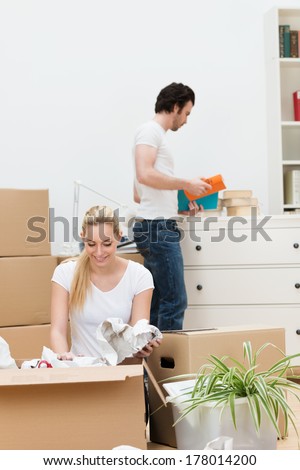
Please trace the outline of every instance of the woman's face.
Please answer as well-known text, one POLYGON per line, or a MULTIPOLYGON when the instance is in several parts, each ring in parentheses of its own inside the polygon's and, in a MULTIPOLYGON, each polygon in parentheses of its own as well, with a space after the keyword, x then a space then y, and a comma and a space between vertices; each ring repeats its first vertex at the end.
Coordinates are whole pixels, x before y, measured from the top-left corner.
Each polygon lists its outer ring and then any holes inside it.
POLYGON ((85 249, 91 261, 94 265, 99 267, 106 266, 114 258, 116 250, 120 237, 116 238, 116 237, 113 231, 113 224, 108 222, 107 224, 106 222, 95 225, 88 225, 86 233, 82 234, 83 239, 85 244, 85 249))

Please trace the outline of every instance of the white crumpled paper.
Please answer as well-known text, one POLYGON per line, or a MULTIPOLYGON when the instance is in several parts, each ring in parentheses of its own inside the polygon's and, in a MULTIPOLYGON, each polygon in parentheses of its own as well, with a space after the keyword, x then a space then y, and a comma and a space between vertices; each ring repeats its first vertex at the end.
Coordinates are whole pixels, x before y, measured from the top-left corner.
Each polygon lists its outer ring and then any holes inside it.
POLYGON ((119 318, 109 318, 100 324, 96 331, 97 340, 99 341, 103 359, 105 360, 108 365, 116 365, 120 363, 127 357, 131 357, 146 346, 148 342, 154 339, 162 339, 162 334, 158 328, 152 325, 145 319, 140 320, 133 326, 126 324, 119 318))
MULTIPOLYGON (((58 355, 48 348, 44 346, 42 352, 41 358, 24 361, 21 366, 22 369, 34 368, 38 367, 41 361, 45 361, 50 364, 53 368, 80 367, 92 366, 95 367, 120 364, 126 357, 131 357, 136 353, 141 350, 153 339, 161 339, 163 336, 159 329, 152 325, 145 319, 140 320, 133 326, 126 324, 119 318, 109 318, 97 327, 96 334, 100 347, 100 357, 77 356, 70 360, 61 360, 57 358, 58 355)), ((0 337, 0 369, 17 368, 17 366, 10 354, 9 346, 4 339, 0 337)), ((47 367, 47 364, 40 365, 47 367)))
POLYGON ((8 344, 1 336, 0 339, 0 369, 10 369, 14 368, 16 369, 18 368, 15 361, 11 356, 10 349, 8 344))
POLYGON ((101 366, 106 365, 105 362, 98 358, 92 357, 83 356, 83 357, 78 356, 71 360, 61 360, 57 358, 57 354, 50 349, 44 346, 43 348, 42 355, 40 359, 35 359, 28 361, 24 361, 21 366, 22 369, 29 368, 33 368, 37 367, 40 361, 47 361, 54 368, 84 367, 89 366, 101 366))

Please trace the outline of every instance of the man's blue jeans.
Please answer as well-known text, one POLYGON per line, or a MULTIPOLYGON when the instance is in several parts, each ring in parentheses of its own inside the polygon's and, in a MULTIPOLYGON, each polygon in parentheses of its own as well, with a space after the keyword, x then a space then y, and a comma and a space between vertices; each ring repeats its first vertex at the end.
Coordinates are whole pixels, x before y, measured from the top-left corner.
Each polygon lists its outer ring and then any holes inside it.
POLYGON ((136 219, 133 229, 134 239, 138 249, 144 258, 144 266, 152 273, 155 288, 153 294, 151 308, 150 323, 158 327, 161 331, 182 329, 184 313, 187 306, 187 298, 184 280, 183 259, 180 244, 181 233, 177 226, 176 221, 171 219, 153 219, 155 220, 136 219))

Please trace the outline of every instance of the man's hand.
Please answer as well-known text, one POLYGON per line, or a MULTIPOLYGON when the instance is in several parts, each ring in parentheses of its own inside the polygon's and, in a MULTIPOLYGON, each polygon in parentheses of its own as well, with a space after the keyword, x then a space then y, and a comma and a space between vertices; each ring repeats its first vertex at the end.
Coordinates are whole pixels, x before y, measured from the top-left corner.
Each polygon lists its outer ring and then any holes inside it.
POLYGON ((197 213, 204 210, 202 205, 198 206, 199 205, 195 202, 197 201, 190 201, 188 205, 189 209, 188 211, 180 211, 177 213, 189 216, 196 216, 197 213))
POLYGON ((198 177, 187 181, 185 186, 183 189, 196 196, 199 196, 203 194, 212 188, 210 184, 206 183, 203 178, 198 177))

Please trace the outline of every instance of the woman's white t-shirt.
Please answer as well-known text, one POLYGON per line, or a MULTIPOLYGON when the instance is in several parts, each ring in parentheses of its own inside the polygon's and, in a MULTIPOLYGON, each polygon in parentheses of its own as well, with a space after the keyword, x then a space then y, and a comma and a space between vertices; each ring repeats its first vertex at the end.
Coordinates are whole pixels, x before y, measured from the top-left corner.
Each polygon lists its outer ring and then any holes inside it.
MULTIPOLYGON (((129 323, 132 307, 132 303, 135 296, 145 290, 154 288, 153 279, 149 270, 139 263, 129 260, 125 273, 117 285, 111 290, 106 292, 102 291, 92 283, 91 290, 88 294, 82 311, 73 310, 70 315, 71 337, 72 346, 71 351, 76 355, 81 355, 97 357, 101 356, 100 350, 96 336, 96 329, 106 319, 112 317, 122 319, 124 323, 129 323)), ((52 280, 70 292, 71 285, 77 262, 75 261, 68 261, 57 266, 53 275, 52 280)))

